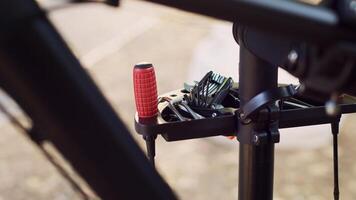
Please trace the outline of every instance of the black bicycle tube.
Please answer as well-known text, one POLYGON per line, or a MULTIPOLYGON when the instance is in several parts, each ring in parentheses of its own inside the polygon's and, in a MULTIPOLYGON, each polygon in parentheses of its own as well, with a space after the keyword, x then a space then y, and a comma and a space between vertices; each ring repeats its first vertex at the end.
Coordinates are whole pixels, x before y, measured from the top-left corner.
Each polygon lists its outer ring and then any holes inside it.
POLYGON ((338 15, 334 11, 329 8, 304 4, 293 1, 277 0, 193 0, 144 0, 157 3, 187 11, 197 13, 216 18, 233 22, 237 21, 246 26, 255 28, 278 35, 305 41, 324 44, 326 42, 331 43, 338 40, 348 40, 354 42, 356 41, 355 32, 354 30, 342 27, 338 15))
MULTIPOLYGON (((102 199, 176 199, 173 193, 169 187, 152 167, 133 139, 125 126, 112 109, 92 80, 85 71, 55 29, 44 15, 37 15, 12 30, 11 34, 1 35, 0 58, 0 85, 12 96, 31 118, 38 129, 46 139, 53 143, 61 153, 102 199)), ((19 3, 35 3, 32 1, 19 1, 19 3)))
MULTIPOLYGON (((263 144, 251 144, 254 128, 254 124, 239 124, 239 131, 238 135, 240 143, 239 160, 239 187, 238 194, 239 200, 273 200, 273 185, 274 163, 274 144, 271 140, 263 144)), ((242 45, 240 45, 239 83, 241 106, 242 107, 251 99, 262 91, 273 89, 277 87, 277 78, 278 68, 269 64, 251 53, 242 45)))

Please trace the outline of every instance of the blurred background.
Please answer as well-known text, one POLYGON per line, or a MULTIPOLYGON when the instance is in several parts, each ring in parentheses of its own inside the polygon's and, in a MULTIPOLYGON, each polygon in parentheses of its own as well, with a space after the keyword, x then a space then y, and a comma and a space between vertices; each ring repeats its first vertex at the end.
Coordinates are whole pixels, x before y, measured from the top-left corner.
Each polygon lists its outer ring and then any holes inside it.
MULTIPOLYGON (((66 7, 56 7, 62 1, 38 0, 46 9, 52 10, 48 15, 88 71, 95 80, 112 105, 131 131, 133 136, 144 150, 143 139, 134 132, 133 119, 135 110, 132 81, 132 68, 134 64, 143 61, 151 62, 155 65, 159 94, 183 87, 184 82, 198 80, 210 69, 238 80, 239 49, 232 36, 232 23, 216 20, 140 1, 131 0, 123 1, 120 8, 111 8, 98 4, 83 4, 66 7)), ((223 137, 168 143, 158 137, 157 152, 157 169, 182 200, 237 199, 238 167, 238 142, 223 137)), ((332 199, 333 185, 332 145, 330 127, 326 125, 285 130, 281 134, 281 143, 276 145, 275 164, 275 199, 305 200, 332 199)), ((49 200, 81 199, 80 197, 27 138, 14 129, 5 116, 0 115, 0 130, 2 134, 0 138, 0 200, 6 199, 20 200, 24 199, 49 200)), ((356 128, 356 115, 346 115, 342 118, 339 151, 341 199, 356 199, 356 162, 354 158, 356 137, 352 135, 356 128)), ((0 99, 12 112, 20 116, 18 107, 2 93, 0 99)), ((279 81, 285 83, 298 83, 298 81, 283 71, 279 72, 279 81)))

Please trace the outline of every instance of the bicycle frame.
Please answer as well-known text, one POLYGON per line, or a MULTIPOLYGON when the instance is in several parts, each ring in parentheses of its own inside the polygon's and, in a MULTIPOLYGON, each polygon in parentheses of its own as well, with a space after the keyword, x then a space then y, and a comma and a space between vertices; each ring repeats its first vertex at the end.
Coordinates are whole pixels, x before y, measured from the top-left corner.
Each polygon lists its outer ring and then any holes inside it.
POLYGON ((125 126, 88 75, 60 36, 34 1, 10 0, 8 5, 12 6, 3 7, 7 3, 1 2, 1 13, 16 13, 16 18, 12 15, 5 15, 5 17, 14 17, 9 19, 23 19, 20 24, 15 24, 1 35, 0 60, 0 84, 18 103, 32 120, 33 123, 46 140, 51 141, 54 145, 99 196, 104 199, 175 199, 173 192, 147 161, 143 153, 136 144, 125 126))
POLYGON ((284 37, 295 38, 304 41, 315 43, 333 42, 339 40, 349 40, 355 43, 356 39, 354 36, 355 32, 348 28, 342 28, 341 22, 340 18, 336 12, 325 7, 309 5, 291 1, 279 0, 268 1, 260 0, 199 0, 195 1, 185 0, 144 0, 156 3, 212 17, 233 22, 237 21, 242 24, 258 29, 264 32, 269 32, 284 37))
MULTIPOLYGON (((102 199, 177 199, 169 187, 147 161, 143 153, 134 142, 127 129, 77 60, 35 2, 31 0, 8 0, 0 2, 0 11, 1 15, 0 28, 1 43, 0 50, 0 84, 19 104, 31 118, 36 126, 47 140, 51 141, 102 199)), ((331 10, 282 0, 265 1, 251 0, 195 0, 148 0, 156 3, 163 4, 181 9, 233 22, 237 20, 242 23, 264 31, 268 31, 280 35, 314 43, 331 42, 341 40, 356 42, 355 31, 347 28, 340 28, 340 20, 337 14, 331 10)), ((245 144, 240 146, 240 164, 239 199, 273 199, 273 162, 274 144, 268 144, 261 147, 245 144)), ((248 65, 250 67, 240 67, 240 77, 245 77, 240 80, 243 98, 247 101, 260 91, 276 87, 276 66, 265 67, 265 71, 261 71, 261 66, 268 65, 242 48, 240 66, 248 65)), ((251 129, 247 127, 244 131, 248 133, 251 129)))

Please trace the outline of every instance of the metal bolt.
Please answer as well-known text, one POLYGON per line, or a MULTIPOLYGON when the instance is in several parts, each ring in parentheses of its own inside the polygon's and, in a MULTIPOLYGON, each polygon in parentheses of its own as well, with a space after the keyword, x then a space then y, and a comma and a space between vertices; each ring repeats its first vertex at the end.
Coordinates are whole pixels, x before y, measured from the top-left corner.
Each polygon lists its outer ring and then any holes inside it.
POLYGON ((258 135, 254 135, 253 140, 254 144, 258 144, 259 142, 259 136, 258 135))
POLYGON ((212 115, 211 115, 213 118, 217 116, 217 113, 212 113, 212 115))
POLYGON ((330 100, 326 102, 325 106, 326 108, 326 113, 330 116, 335 116, 339 114, 340 110, 339 105, 337 103, 338 96, 337 94, 333 94, 330 100))
POLYGON ((249 118, 246 118, 244 113, 242 112, 240 113, 239 114, 239 118, 240 118, 242 123, 244 124, 248 124, 252 122, 253 121, 249 118))
POLYGON ((327 101, 325 105, 326 109, 326 113, 330 116, 335 116, 337 112, 337 107, 336 109, 337 105, 336 107, 336 102, 335 102, 331 100, 330 100, 328 101, 327 101))
POLYGON ((328 101, 327 101, 325 106, 326 108, 326 113, 330 116, 336 116, 339 112, 339 107, 335 101, 334 100, 330 100, 328 101))
POLYGON ((296 50, 294 50, 294 49, 290 51, 288 55, 288 59, 291 64, 293 65, 297 62, 298 58, 298 54, 296 50))

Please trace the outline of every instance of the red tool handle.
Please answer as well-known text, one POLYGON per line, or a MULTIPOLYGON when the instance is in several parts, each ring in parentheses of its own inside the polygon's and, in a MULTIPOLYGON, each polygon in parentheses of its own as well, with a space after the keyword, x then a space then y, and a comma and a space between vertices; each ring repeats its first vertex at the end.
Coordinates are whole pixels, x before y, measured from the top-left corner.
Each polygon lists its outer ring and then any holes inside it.
POLYGON ((152 64, 146 63, 139 63, 134 66, 133 72, 134 90, 136 106, 137 111, 140 118, 149 118, 157 116, 158 112, 158 100, 156 80, 155 76, 155 72, 152 64))

